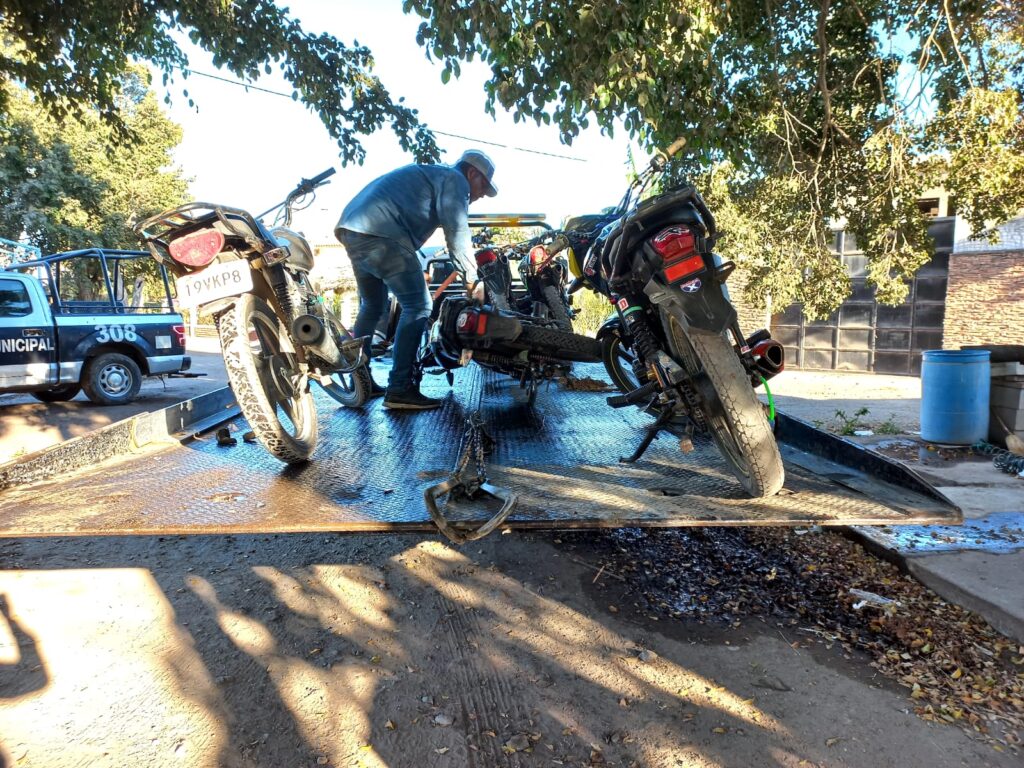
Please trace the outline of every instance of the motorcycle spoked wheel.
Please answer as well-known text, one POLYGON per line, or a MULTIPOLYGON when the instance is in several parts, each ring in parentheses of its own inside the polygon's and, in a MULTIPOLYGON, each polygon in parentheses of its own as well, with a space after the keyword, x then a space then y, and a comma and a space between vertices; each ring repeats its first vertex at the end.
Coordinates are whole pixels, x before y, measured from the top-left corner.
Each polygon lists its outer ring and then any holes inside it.
POLYGON ((277 459, 290 464, 308 460, 315 448, 318 436, 317 415, 313 396, 306 385, 303 391, 296 391, 294 383, 299 374, 298 361, 291 349, 286 329, 267 302, 250 294, 242 294, 233 306, 218 316, 217 323, 228 378, 243 414, 262 445, 277 459))
POLYGON ((753 498, 773 496, 782 488, 785 474, 777 443, 762 406, 738 357, 725 335, 693 328, 685 331, 675 317, 662 309, 662 317, 672 355, 692 374, 705 373, 718 395, 722 413, 708 419, 711 434, 720 452, 746 492, 753 498))
MULTIPOLYGON (((366 364, 349 373, 343 373, 335 372, 330 374, 330 384, 320 383, 324 391, 337 402, 346 407, 353 408, 360 408, 369 400, 371 391, 371 375, 366 364)), ((342 331, 340 322, 333 313, 325 308, 328 326, 339 348, 347 339, 342 331)))

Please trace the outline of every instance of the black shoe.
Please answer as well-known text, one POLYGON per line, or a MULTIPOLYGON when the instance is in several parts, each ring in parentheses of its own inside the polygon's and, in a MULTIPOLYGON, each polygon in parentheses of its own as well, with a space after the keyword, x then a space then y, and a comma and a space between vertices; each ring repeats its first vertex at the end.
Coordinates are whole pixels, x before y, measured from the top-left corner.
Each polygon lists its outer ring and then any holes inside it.
POLYGON ((371 385, 369 398, 372 399, 379 397, 384 396, 387 390, 386 388, 378 384, 371 376, 371 385))
POLYGON ((424 410, 439 408, 442 404, 442 400, 425 396, 415 387, 401 391, 394 391, 389 388, 384 397, 383 407, 391 409, 424 410))

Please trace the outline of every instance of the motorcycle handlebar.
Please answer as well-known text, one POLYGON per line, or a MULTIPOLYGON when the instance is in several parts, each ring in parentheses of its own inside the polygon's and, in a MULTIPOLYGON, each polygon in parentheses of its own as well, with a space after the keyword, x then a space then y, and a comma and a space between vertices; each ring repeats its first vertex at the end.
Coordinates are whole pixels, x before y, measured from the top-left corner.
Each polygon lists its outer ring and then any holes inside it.
POLYGON ((307 183, 313 186, 317 186, 328 178, 336 173, 336 168, 331 167, 309 180, 303 180, 307 183))
POLYGON ((311 192, 324 183, 326 179, 335 174, 336 170, 332 167, 310 179, 302 179, 299 184, 291 194, 290 197, 297 197, 311 192))

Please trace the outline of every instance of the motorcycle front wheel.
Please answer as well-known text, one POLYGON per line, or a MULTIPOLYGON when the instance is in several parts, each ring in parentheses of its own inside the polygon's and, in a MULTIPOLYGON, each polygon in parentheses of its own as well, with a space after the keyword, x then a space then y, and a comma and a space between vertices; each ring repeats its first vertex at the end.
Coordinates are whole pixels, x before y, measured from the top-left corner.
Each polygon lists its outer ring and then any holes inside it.
POLYGON ((267 302, 250 294, 242 294, 233 306, 218 316, 217 323, 228 378, 242 412, 259 441, 277 459, 290 464, 308 460, 316 445, 318 434, 317 414, 313 397, 307 385, 300 381, 300 369, 287 331, 267 302))
POLYGON ((718 397, 721 413, 708 417, 708 425, 716 445, 732 471, 748 494, 755 498, 773 496, 783 487, 784 469, 776 440, 759 401, 740 360, 725 335, 692 328, 684 330, 675 317, 663 310, 662 317, 672 356, 693 376, 703 372, 710 381, 718 397))
POLYGON ((634 369, 634 365, 636 357, 630 346, 624 343, 620 333, 612 332, 600 338, 601 345, 602 359, 606 370, 612 382, 621 393, 628 394, 646 383, 638 380, 634 369))
POLYGON ((551 319, 555 321, 559 329, 565 331, 572 332, 572 322, 565 304, 557 287, 553 285, 544 285, 541 290, 544 303, 547 307, 550 314, 551 319))

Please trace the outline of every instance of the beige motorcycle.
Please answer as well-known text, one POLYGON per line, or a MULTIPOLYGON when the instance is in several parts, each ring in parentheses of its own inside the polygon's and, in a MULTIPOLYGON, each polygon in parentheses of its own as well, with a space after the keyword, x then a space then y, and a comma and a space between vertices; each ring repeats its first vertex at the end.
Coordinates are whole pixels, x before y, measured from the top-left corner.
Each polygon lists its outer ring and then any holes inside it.
POLYGON ((178 305, 211 314, 215 318, 229 380, 242 412, 261 443, 274 456, 287 464, 309 460, 317 442, 318 422, 311 384, 315 382, 340 404, 354 408, 362 406, 370 396, 371 382, 361 340, 354 338, 327 306, 308 275, 314 264, 311 249, 303 237, 290 228, 293 207, 310 205, 315 192, 335 171, 331 169, 311 179, 304 179, 282 202, 255 218, 242 209, 196 202, 153 216, 136 227, 154 258, 174 273, 178 305), (274 224, 266 226, 261 219, 277 211, 274 224))

